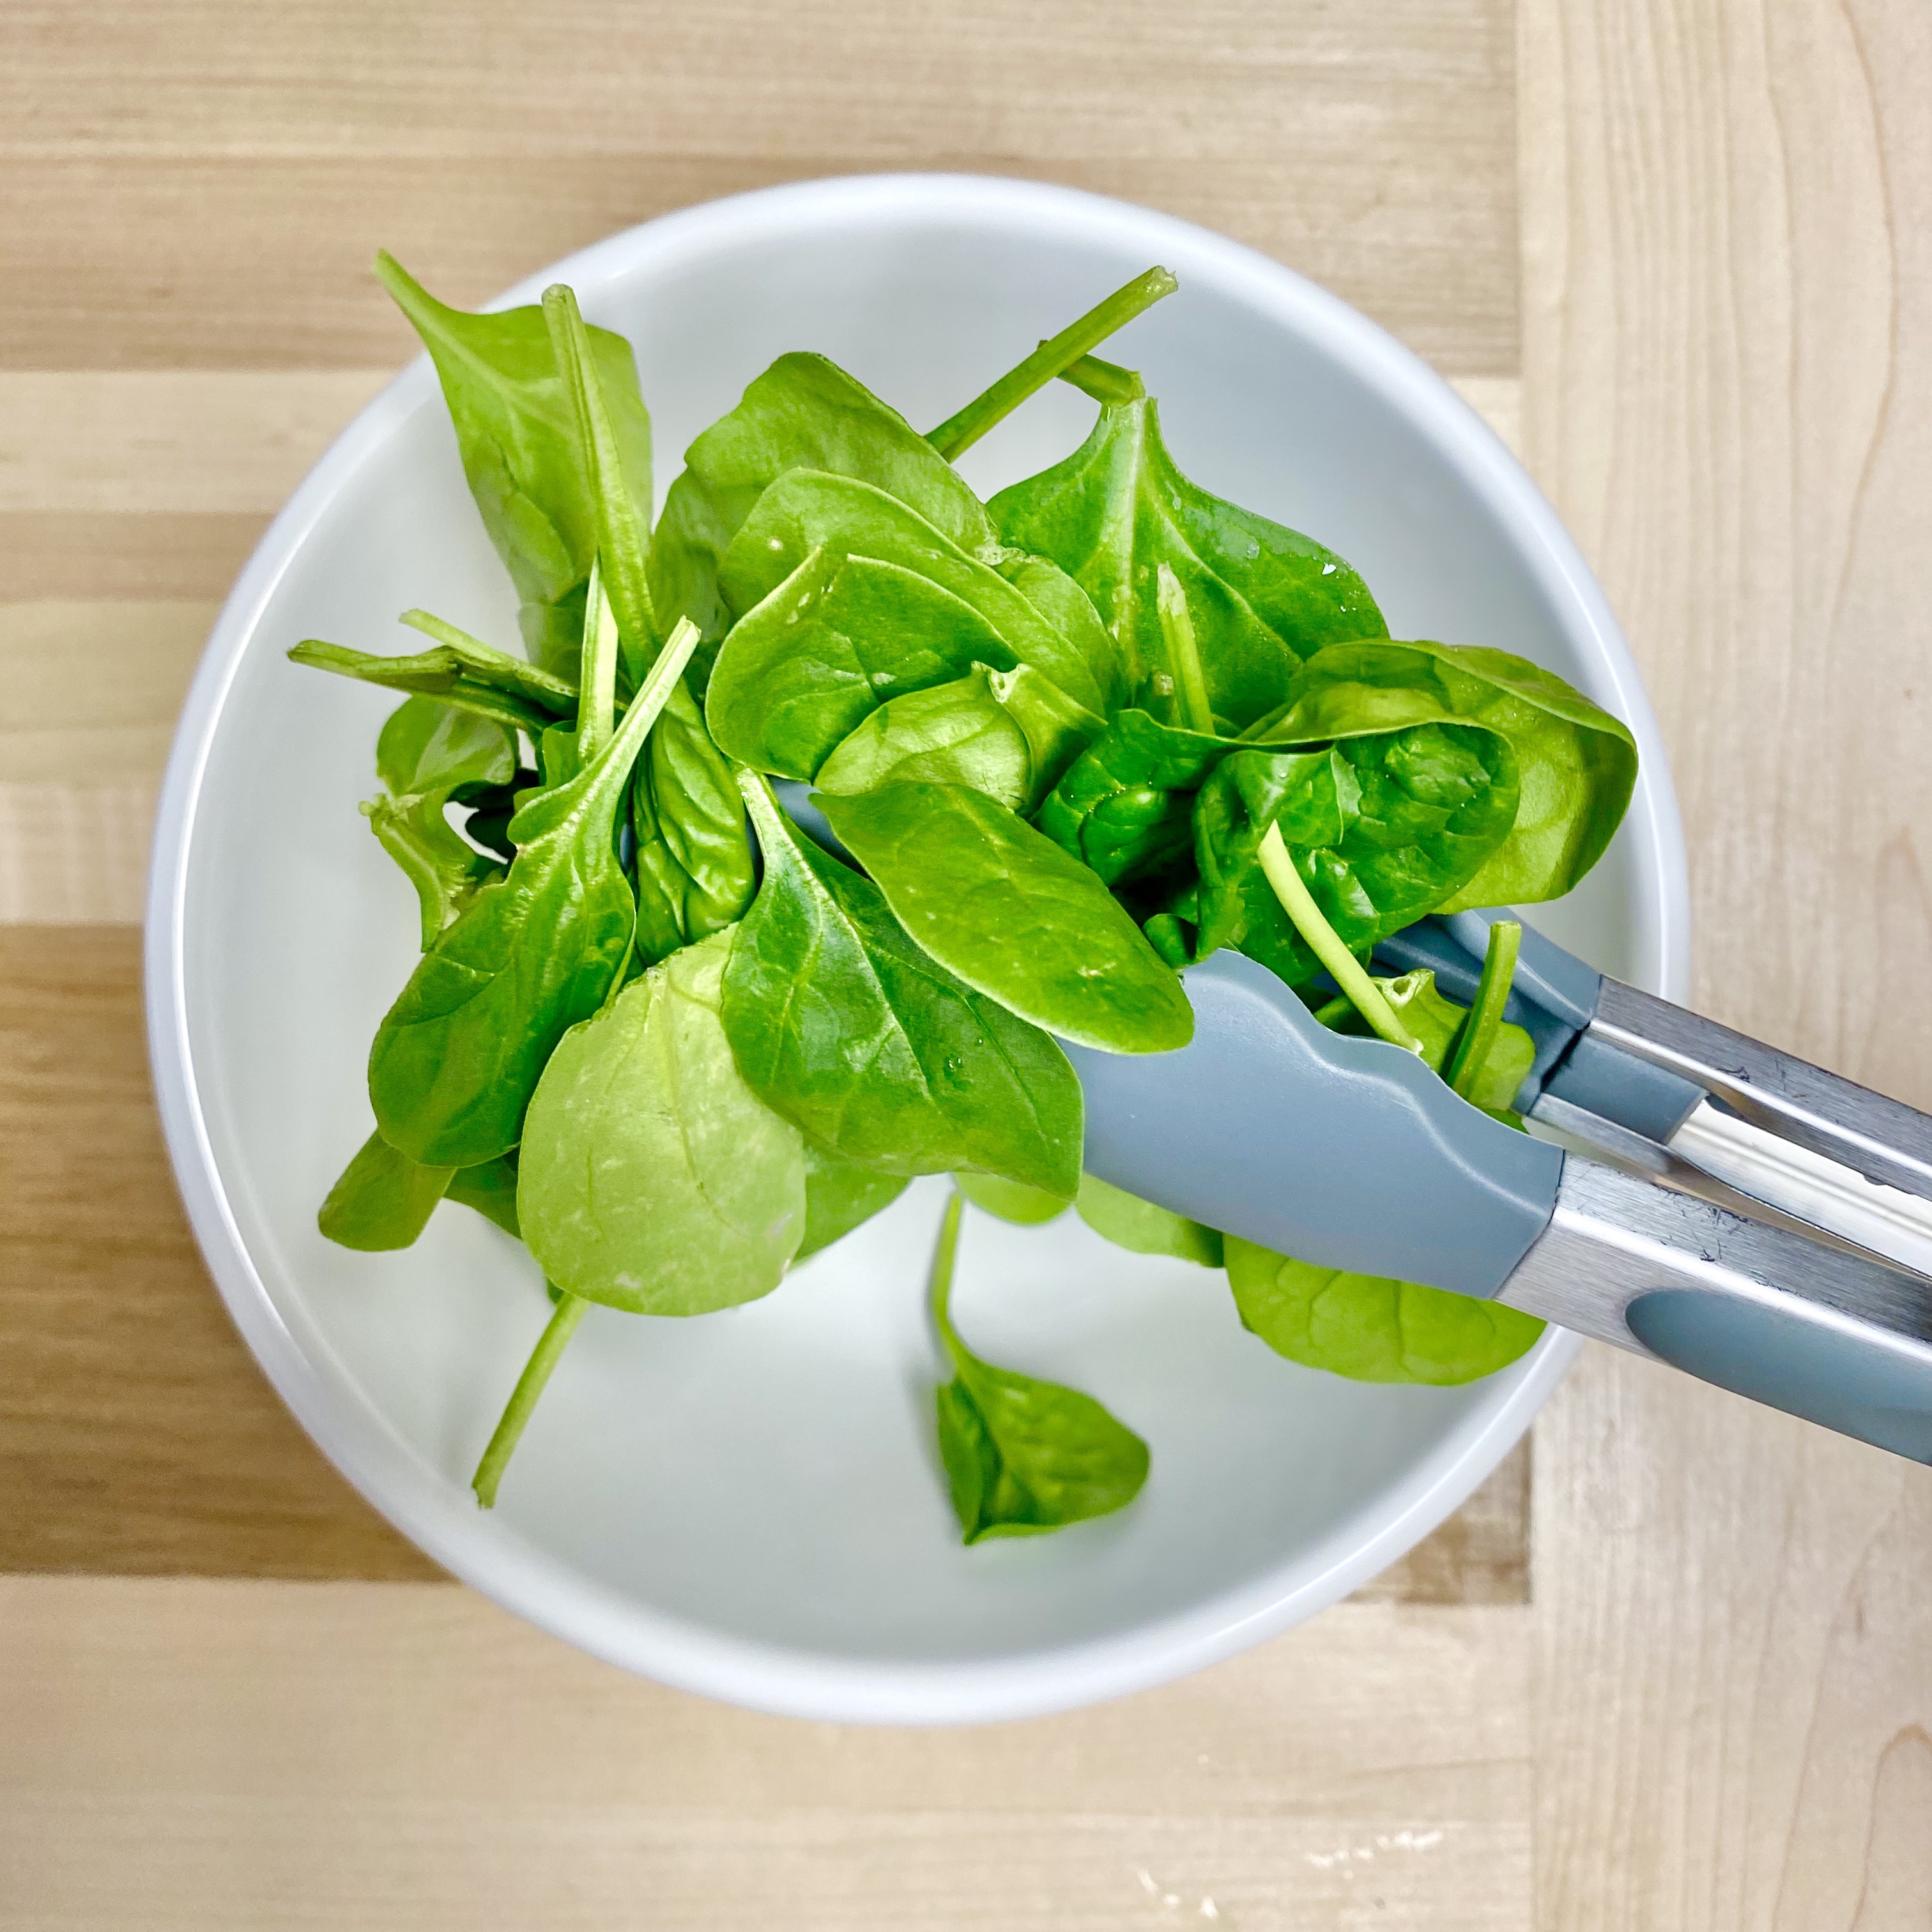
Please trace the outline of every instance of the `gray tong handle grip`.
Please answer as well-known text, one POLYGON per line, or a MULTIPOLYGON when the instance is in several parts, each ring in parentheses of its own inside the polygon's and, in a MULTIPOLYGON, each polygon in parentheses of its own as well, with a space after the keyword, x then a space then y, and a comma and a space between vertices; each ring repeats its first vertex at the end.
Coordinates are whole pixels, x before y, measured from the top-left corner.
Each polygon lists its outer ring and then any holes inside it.
POLYGON ((1499 1292, 1497 1299, 1563 1326, 1661 1360, 1704 1380, 1922 1462, 1932 1463, 1932 1295, 1917 1278, 1581 1158, 1566 1162, 1550 1223, 1499 1292))
POLYGON ((1792 1143, 1850 1167, 1869 1178, 1932 1199, 1932 1117, 1606 976, 1586 1036, 1679 1076, 1702 1087, 1740 1116, 1792 1143))

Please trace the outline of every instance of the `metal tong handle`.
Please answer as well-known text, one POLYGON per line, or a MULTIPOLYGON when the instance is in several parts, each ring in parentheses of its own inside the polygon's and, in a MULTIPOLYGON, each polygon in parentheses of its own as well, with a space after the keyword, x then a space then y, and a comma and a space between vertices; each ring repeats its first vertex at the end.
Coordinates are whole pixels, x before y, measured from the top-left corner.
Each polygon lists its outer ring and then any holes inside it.
POLYGON ((1744 1118, 1791 1143, 1844 1165, 1868 1178, 1932 1201, 1932 1117, 1605 975, 1586 1035, 1694 1082, 1744 1118))
POLYGON ((1922 1462, 1932 1463, 1932 1298, 1922 1280, 1878 1261, 1573 1155, 1565 1163, 1551 1221, 1498 1292, 1496 1299, 1557 1324, 1659 1359, 1708 1382, 1922 1462))

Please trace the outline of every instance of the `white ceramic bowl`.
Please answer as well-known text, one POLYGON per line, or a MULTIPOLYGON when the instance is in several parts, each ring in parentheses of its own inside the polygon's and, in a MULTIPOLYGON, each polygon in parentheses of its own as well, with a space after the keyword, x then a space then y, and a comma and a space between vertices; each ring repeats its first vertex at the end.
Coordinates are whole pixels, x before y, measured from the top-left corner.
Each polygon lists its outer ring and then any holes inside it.
MULTIPOLYGON (((1034 1232, 971 1216, 956 1304, 962 1330, 988 1357, 1092 1390, 1152 1444, 1153 1475, 1129 1510, 1048 1538, 959 1546, 932 1447, 929 1390, 938 1369, 920 1294, 942 1182, 919 1183, 888 1213, 748 1308, 684 1322, 592 1311, 553 1382, 490 1514, 476 1509, 466 1480, 548 1310, 528 1258, 474 1214, 448 1206, 407 1253, 350 1254, 317 1234, 317 1203, 370 1125, 362 1074, 369 1038, 416 956, 414 900, 357 814, 388 695, 288 665, 284 652, 304 635, 402 651, 396 614, 421 604, 490 638, 514 640, 513 600, 468 498, 428 363, 418 358, 345 432, 278 518, 227 601, 192 689, 164 785, 149 904, 148 1014, 160 1111, 194 1226, 230 1312, 282 1396, 337 1466, 400 1528, 457 1576, 573 1643, 664 1682, 752 1706, 823 1718, 923 1723, 1012 1717, 1083 1703, 1169 1678, 1253 1643, 1326 1606, 1403 1552, 1457 1504, 1514 1444, 1575 1351, 1554 1332, 1511 1370, 1460 1390, 1360 1386, 1291 1366, 1241 1330, 1222 1276, 1109 1248, 1071 1217, 1034 1232)), ((510 291, 506 304, 567 279, 592 319, 630 335, 656 422, 662 491, 684 446, 782 351, 824 350, 919 422, 939 421, 1034 343, 1154 261, 1182 284, 1111 350, 1145 371, 1176 460, 1202 484, 1319 537, 1364 571, 1395 634, 1500 646, 1550 665, 1632 724, 1643 768, 1628 824, 1585 887, 1538 922, 1605 967, 1666 994, 1682 991, 1688 916, 1682 839, 1662 748, 1637 674, 1600 592, 1552 512, 1500 442, 1434 374, 1343 303, 1246 248, 1174 220, 1078 192, 1006 181, 905 176, 782 187, 676 214, 609 239, 510 291)), ((1056 460, 1085 434, 1092 406, 1061 385, 1026 405, 964 464, 984 491, 1056 460)))

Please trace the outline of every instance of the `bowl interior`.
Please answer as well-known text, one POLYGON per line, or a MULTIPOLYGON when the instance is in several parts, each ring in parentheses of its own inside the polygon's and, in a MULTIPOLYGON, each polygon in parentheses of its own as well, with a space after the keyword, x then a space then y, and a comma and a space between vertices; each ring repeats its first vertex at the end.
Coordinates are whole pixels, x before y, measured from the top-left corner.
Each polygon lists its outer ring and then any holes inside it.
MULTIPOLYGON (((986 1355, 1096 1394, 1153 1445, 1152 1479, 1130 1511, 1048 1538, 958 1546, 932 1440, 934 1356, 920 1292, 943 1183, 916 1184, 893 1209, 748 1308, 686 1322, 592 1312, 556 1374, 490 1517, 475 1510, 466 1478, 548 1308, 524 1253, 466 1210, 446 1205, 407 1253, 352 1256, 320 1238, 316 1205, 370 1125, 362 1076, 368 1040, 416 957, 414 899, 358 815, 388 695, 289 666, 283 653, 304 636, 400 651, 396 614, 418 604, 514 648, 514 600, 471 506, 433 379, 419 364, 372 407, 272 532, 215 635, 174 779, 179 839, 179 1038, 157 1037, 158 1066, 198 1104, 202 1140, 176 1123, 175 1143, 205 1244, 244 1329, 304 1422, 377 1503, 451 1568, 566 1634, 653 1675, 754 1702, 832 1716, 952 1717, 1037 1708, 1166 1676, 1316 1608, 1412 1542, 1494 1464, 1568 1355, 1557 1336, 1506 1374, 1458 1391, 1360 1386, 1298 1369, 1243 1333, 1221 1276, 1113 1250, 1071 1216, 1032 1231, 970 1215, 956 1304, 962 1331, 986 1355)), ((941 419, 1034 342, 1156 259, 1184 284, 1109 351, 1144 370, 1175 459, 1202 484, 1318 536, 1363 570, 1396 634, 1496 645, 1535 658, 1648 728, 1634 675, 1565 560, 1523 521, 1517 472, 1426 373, 1330 300, 1228 244, 1163 219, 1054 191, 934 182, 788 190, 670 218, 564 264, 590 317, 632 337, 655 421, 661 494, 686 443, 780 352, 826 352, 921 424, 941 419)), ((1681 863, 1660 760, 1652 756, 1629 824, 1582 890, 1538 921, 1592 958, 1641 983, 1666 982, 1681 863)), ((1062 386, 1033 400, 965 460, 983 490, 1058 460, 1086 434, 1093 406, 1062 386)))

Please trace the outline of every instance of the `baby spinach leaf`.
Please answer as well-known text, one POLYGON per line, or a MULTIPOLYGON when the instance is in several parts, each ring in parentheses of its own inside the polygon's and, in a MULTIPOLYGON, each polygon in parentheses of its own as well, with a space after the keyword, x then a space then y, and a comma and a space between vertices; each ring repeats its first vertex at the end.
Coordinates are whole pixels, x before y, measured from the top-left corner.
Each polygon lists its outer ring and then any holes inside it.
POLYGON ((1080 584, 1049 560, 1018 551, 1007 551, 994 557, 994 566, 1000 575, 1013 586, 1078 653, 1088 669, 1099 700, 1094 709, 1109 716, 1127 701, 1126 667, 1119 648, 1080 584))
POLYGON ((291 648, 287 656, 296 663, 409 693, 424 694, 512 730, 526 730, 536 736, 574 711, 578 698, 574 686, 556 680, 562 695, 535 688, 524 674, 533 668, 473 641, 463 649, 442 642, 430 650, 404 656, 379 656, 311 638, 291 648))
POLYGON ((513 1237, 521 1238, 516 1209, 518 1172, 514 1156, 504 1156, 488 1162, 455 1170, 446 1191, 446 1198, 470 1207, 513 1237))
POLYGON ((974 553, 993 541, 985 508, 948 461, 896 412, 824 356, 796 353, 782 357, 747 388, 739 405, 694 441, 686 453, 686 469, 670 486, 650 556, 650 584, 657 608, 667 618, 682 614, 698 623, 708 644, 724 636, 731 615, 719 590, 718 574, 730 542, 765 489, 785 472, 802 468, 858 478, 909 506, 963 550, 974 553))
POLYGON ((752 910, 741 926, 724 980, 724 1021, 740 1070, 764 1099, 828 1150, 886 1172, 908 1174, 975 1168, 1070 1195, 1076 1184, 1084 1122, 1079 1082, 1060 1048, 1044 1034, 952 976, 908 938, 877 886, 796 833, 761 780, 746 773, 741 782, 764 854, 764 877, 752 910))
POLYGON ((1275 743, 1340 740, 1431 722, 1480 726, 1508 741, 1520 774, 1522 802, 1508 836, 1485 865, 1435 910, 1534 902, 1558 896, 1576 884, 1600 855, 1626 810, 1636 778, 1637 755, 1628 729, 1552 674, 1528 661, 1498 650, 1421 642, 1334 644, 1312 657, 1298 675, 1285 704, 1255 734, 1275 743))
POLYGON ((1326 1269, 1283 1256, 1231 1235, 1226 1240, 1227 1272, 1243 1324, 1278 1353, 1296 1362, 1360 1381, 1455 1386, 1492 1373, 1520 1358, 1541 1334, 1544 1323, 1510 1306, 1412 1283, 1326 1269))
POLYGON ((1277 825, 1294 867, 1322 916, 1348 950, 1358 953, 1438 906, 1478 874, 1509 836, 1518 810, 1517 767, 1508 740, 1480 727, 1428 724, 1344 741, 1312 752, 1244 748, 1226 758, 1201 790, 1195 805, 1196 958, 1228 945, 1248 953, 1294 986, 1315 976, 1320 963, 1284 911, 1258 861, 1262 838, 1277 825))
POLYGON ((722 985, 735 934, 726 928, 650 968, 602 1011, 573 1027, 556 1046, 531 1101, 519 1159, 518 1215, 524 1238, 552 1282, 566 1293, 642 1314, 695 1315, 757 1298, 776 1286, 806 1231, 806 1164, 799 1131, 764 1105, 737 1071, 721 1016, 722 985))
POLYGON ((376 836, 418 892, 424 948, 460 913, 482 886, 502 876, 503 867, 475 850, 451 826, 446 813, 452 801, 467 802, 511 781, 516 770, 515 740, 503 726, 422 697, 412 697, 393 713, 378 738, 376 765, 386 793, 362 806, 376 836))
MULTIPOLYGON (((1087 656, 1093 644, 1091 612, 1070 637, 1015 584, 895 496, 854 478, 797 470, 784 475, 760 496, 735 536, 722 563, 720 586, 732 610, 746 614, 776 589, 818 549, 837 556, 879 560, 931 581, 979 614, 1001 644, 998 652, 981 653, 982 661, 1004 669, 1017 662, 1033 664, 1088 709, 1100 709, 1102 699, 1087 656)), ((1000 560, 1020 575, 1021 559, 1000 560)), ((1048 598, 1063 611, 1070 607, 1063 596, 1048 598)))
POLYGON ((929 1288, 933 1318, 955 1372, 952 1382, 935 1389, 939 1447, 963 1541, 968 1546, 990 1537, 1037 1534, 1111 1513, 1132 1501, 1144 1484, 1150 1463, 1147 1444, 1094 1400, 1075 1390, 987 1364, 965 1347, 950 1321, 949 1301, 961 1222, 960 1196, 948 1198, 935 1250, 929 1288))
POLYGON ((805 1232, 794 1259, 794 1265, 832 1244, 892 1204, 909 1184, 909 1177, 889 1174, 832 1154, 806 1139, 804 1143, 806 1205, 805 1232))
POLYGON ((1076 759, 1106 728, 1106 719, 1076 702, 1033 666, 1018 664, 1009 671, 988 670, 988 687, 996 700, 1018 726, 1027 741, 1030 793, 1024 809, 1030 814, 1054 788, 1076 759))
POLYGON ((318 1227, 325 1238, 354 1250, 374 1252, 406 1249, 416 1240, 452 1180, 454 1170, 448 1167, 422 1166, 395 1150, 378 1133, 372 1133, 332 1187, 318 1214, 318 1227))
POLYGON ((1219 1232, 1120 1190, 1089 1173, 1083 1176, 1076 1204, 1080 1217, 1090 1228, 1115 1245, 1138 1253, 1174 1256, 1212 1269, 1223 1266, 1223 1239, 1219 1232))
POLYGON ((869 714, 819 767, 815 782, 820 790, 836 793, 863 792, 895 782, 917 781, 968 784, 1017 811, 1025 808, 1030 791, 1030 755, 1028 737, 1020 725, 993 694, 985 668, 977 666, 966 678, 896 697, 869 714))
POLYGON ((1144 710, 1130 710, 1114 716, 1102 734, 1072 764, 1037 813, 1039 829, 1112 885, 1160 870, 1187 854, 1193 842, 1194 795, 1236 741, 1161 722, 1144 710))
POLYGON ((742 804, 729 761, 714 742, 696 701, 681 682, 671 692, 639 762, 632 795, 632 818, 636 838, 635 880, 638 908, 637 950, 648 964, 739 920, 751 902, 756 886, 756 870, 742 804))
POLYGON ((424 1162, 466 1166, 493 1159, 518 1142, 524 1112, 554 1047, 570 1028, 596 1010, 630 954, 636 904, 614 849, 616 814, 640 748, 696 640, 688 626, 668 646, 617 730, 568 783, 542 791, 520 809, 509 830, 518 855, 504 880, 484 886, 430 947, 378 1032, 370 1054, 368 1080, 379 1125, 393 1145, 424 1162))
MULTIPOLYGON (((582 460, 578 405, 568 374, 560 366, 544 310, 534 306, 489 314, 466 314, 436 301, 386 253, 377 256, 376 274, 423 339, 437 370, 472 493, 521 601, 520 623, 526 647, 538 666, 567 674, 575 670, 583 628, 583 597, 598 541, 597 510, 582 460)), ((621 336, 596 328, 588 336, 608 406, 616 454, 635 502, 652 502, 650 430, 629 345, 621 336)))
POLYGON ((998 1218, 1017 1226, 1042 1225, 1060 1216, 1071 1204, 1066 1197, 996 1176, 960 1172, 952 1176, 955 1186, 970 1202, 998 1218))
POLYGON ((777 776, 812 779, 827 757, 877 708, 894 696, 957 681, 980 662, 1006 664, 1012 659, 999 635, 969 604, 917 572, 892 562, 814 550, 794 572, 733 628, 718 654, 706 692, 706 721, 718 746, 739 761, 777 776))
POLYGON ((1082 586, 1119 644, 1131 702, 1167 722, 1186 722, 1158 610, 1158 567, 1171 568, 1191 611, 1214 718, 1239 730, 1277 706, 1301 659, 1336 639, 1386 635, 1386 627, 1364 581, 1345 562, 1311 539, 1208 494, 1180 473, 1161 442, 1155 403, 1146 398, 1104 405, 1088 442, 1064 463, 997 494, 988 506, 1006 543, 1052 559, 1082 586))
POLYGON ((1148 1053, 1184 1046, 1192 1034, 1192 1012, 1180 982, 1091 870, 1004 807, 967 787, 908 783, 858 796, 814 795, 834 834, 870 874, 914 944, 958 978, 1035 1025, 1100 1050, 1148 1053))

